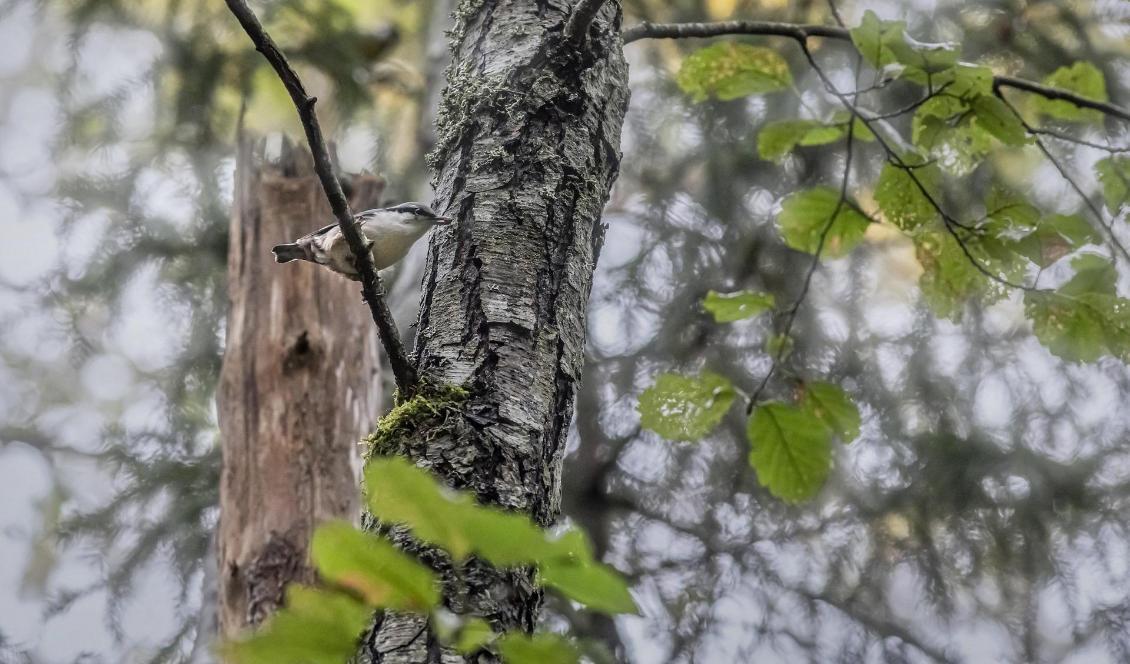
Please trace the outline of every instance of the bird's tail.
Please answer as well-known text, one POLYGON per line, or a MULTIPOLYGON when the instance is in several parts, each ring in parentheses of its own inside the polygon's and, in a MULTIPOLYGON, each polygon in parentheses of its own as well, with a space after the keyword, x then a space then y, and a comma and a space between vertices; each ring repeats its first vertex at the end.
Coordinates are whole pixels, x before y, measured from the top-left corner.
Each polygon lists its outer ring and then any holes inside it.
POLYGON ((291 243, 277 245, 271 249, 277 263, 285 263, 294 260, 307 259, 306 251, 298 244, 291 243))

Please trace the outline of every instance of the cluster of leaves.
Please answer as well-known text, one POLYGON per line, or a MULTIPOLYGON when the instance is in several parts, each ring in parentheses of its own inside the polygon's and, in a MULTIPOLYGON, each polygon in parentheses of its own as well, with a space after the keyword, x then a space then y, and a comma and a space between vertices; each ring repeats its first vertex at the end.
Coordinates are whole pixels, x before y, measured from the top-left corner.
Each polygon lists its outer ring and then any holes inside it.
MULTIPOLYGON (((348 660, 376 608, 426 614, 445 644, 468 656, 487 649, 513 664, 579 661, 580 652, 569 640, 554 634, 496 633, 490 624, 478 617, 452 615, 441 606, 440 580, 434 571, 384 538, 358 530, 347 522, 330 522, 319 527, 313 536, 311 559, 328 588, 289 587, 286 606, 261 631, 224 647, 228 660, 242 664, 276 664, 286 662, 335 663, 348 660)), ((427 472, 401 457, 378 457, 368 464, 365 475, 367 507, 384 524, 406 527, 419 542, 442 549, 458 567, 474 557, 499 567, 535 567, 538 583, 591 610, 611 614, 638 612, 625 580, 611 568, 597 561, 584 534, 573 527, 557 534, 541 530, 526 517, 478 505, 469 493, 448 491, 427 472)))
MULTIPOLYGON (((873 69, 875 82, 863 91, 838 91, 805 49, 838 110, 824 118, 790 119, 767 123, 758 134, 757 149, 763 160, 782 161, 797 149, 846 141, 849 152, 859 143, 878 144, 885 162, 872 183, 851 191, 844 187, 818 186, 793 193, 782 201, 776 223, 786 246, 819 259, 842 257, 864 242, 871 223, 892 226, 912 242, 923 270, 919 282, 923 299, 936 315, 957 320, 971 301, 989 305, 1016 290, 1024 291, 1025 311, 1037 338, 1053 353, 1071 361, 1092 361, 1102 356, 1130 357, 1130 301, 1117 296, 1115 265, 1100 252, 1103 238, 1083 216, 1045 213, 1008 185, 988 160, 995 150, 1043 150, 1033 126, 1041 121, 1085 123, 1101 120, 1101 114, 1061 98, 1031 97, 1019 108, 1003 96, 989 67, 961 62, 958 44, 919 42, 907 35, 903 21, 883 21, 870 11, 849 34, 859 58, 873 69), (985 193, 980 218, 962 220, 946 210, 948 187, 968 186, 959 180, 979 168, 986 168, 996 183, 985 193), (922 90, 918 102, 887 114, 864 109, 858 99, 900 81, 922 90), (1025 283, 1061 261, 1068 263, 1076 275, 1057 289, 1041 289, 1025 283), (856 199, 875 202, 868 211, 856 199), (897 129, 902 119, 910 140, 897 129)), ((859 434, 859 413, 840 389, 827 383, 805 382, 792 403, 753 403, 746 434, 751 445, 750 462, 772 494, 790 502, 812 497, 823 484, 832 466, 831 443, 836 436, 848 442, 859 434)), ((697 102, 712 96, 722 101, 794 88, 788 64, 775 50, 743 44, 719 43, 687 56, 676 81, 697 102)), ((698 441, 718 424, 739 393, 724 377, 708 372, 695 376, 662 375, 640 398, 642 425, 671 440, 698 441)), ((1113 155, 1095 164, 1109 215, 1119 218, 1130 204, 1130 157, 1113 155)), ((1096 101, 1106 101, 1106 86, 1100 70, 1081 61, 1052 72, 1043 84, 1096 101)), ((709 294, 704 305, 719 322, 731 322, 773 308, 772 297, 744 291, 729 295, 709 294)), ((771 352, 779 362, 789 339, 776 338, 771 352)), ((1110 232, 1113 248, 1125 252, 1110 232)))
MULTIPOLYGON (((823 486, 832 466, 832 448, 835 438, 849 443, 860 434, 861 418, 858 410, 841 388, 829 383, 814 381, 803 385, 797 392, 795 402, 771 401, 758 404, 748 416, 746 433, 751 446, 749 461, 760 481, 774 496, 789 501, 799 501, 812 497, 823 486)), ((739 393, 736 387, 723 376, 707 371, 694 376, 663 374, 640 398, 641 425, 668 439, 678 441, 697 441, 711 432, 728 413, 739 393)), ((720 324, 754 317, 772 308, 775 300, 770 295, 745 291, 725 295, 711 291, 702 304, 720 324)))

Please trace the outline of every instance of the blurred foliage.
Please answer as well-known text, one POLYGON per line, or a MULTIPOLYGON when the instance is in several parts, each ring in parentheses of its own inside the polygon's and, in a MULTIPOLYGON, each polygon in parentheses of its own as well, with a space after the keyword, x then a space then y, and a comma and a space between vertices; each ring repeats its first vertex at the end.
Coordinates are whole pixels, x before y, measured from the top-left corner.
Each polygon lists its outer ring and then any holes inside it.
MULTIPOLYGON (((580 653, 568 639, 552 633, 529 635, 515 631, 497 634, 480 618, 450 614, 441 603, 438 579, 432 570, 382 537, 359 530, 348 522, 330 522, 317 527, 310 555, 321 579, 332 586, 325 592, 296 586, 289 589, 288 604, 261 630, 223 646, 227 661, 243 664, 274 664, 343 661, 350 658, 373 610, 397 610, 422 614, 443 640, 469 655, 499 653, 508 664, 578 663, 580 653)), ((535 567, 538 582, 591 610, 609 614, 638 612, 624 578, 594 559, 585 535, 575 528, 552 534, 541 530, 529 517, 477 504, 471 493, 450 491, 435 478, 403 457, 376 457, 368 463, 365 475, 367 506, 382 527, 406 527, 418 541, 440 548, 427 550, 428 557, 451 557, 455 588, 463 586, 462 575, 473 554, 480 561, 501 567, 535 567)))

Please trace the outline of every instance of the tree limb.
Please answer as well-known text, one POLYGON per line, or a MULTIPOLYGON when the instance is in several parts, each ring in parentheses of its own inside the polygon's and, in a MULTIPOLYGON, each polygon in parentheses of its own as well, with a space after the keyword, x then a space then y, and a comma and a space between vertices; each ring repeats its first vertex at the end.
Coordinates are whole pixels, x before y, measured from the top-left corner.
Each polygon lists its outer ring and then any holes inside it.
MULTIPOLYGON (((850 30, 841 27, 811 24, 798 24, 758 21, 726 21, 718 22, 653 24, 645 22, 625 30, 623 34, 624 44, 644 39, 706 38, 734 34, 788 37, 802 42, 811 37, 821 37, 840 40, 851 40, 850 30)), ((1116 105, 1087 98, 1068 91, 1011 76, 997 75, 994 79, 994 85, 1000 87, 1010 87, 1039 95, 1047 98, 1067 101, 1077 106, 1096 110, 1108 116, 1130 122, 1130 111, 1116 105)))
POLYGON ((334 215, 350 249, 354 256, 362 287, 363 298, 368 304, 377 327, 398 387, 403 395, 414 392, 417 382, 416 370, 408 359, 390 311, 384 299, 384 290, 365 241, 358 229, 348 202, 334 173, 329 153, 314 110, 317 99, 308 95, 296 73, 244 0, 226 0, 227 5, 255 45, 275 70, 288 92, 296 107, 312 153, 315 169, 334 215))
POLYGON ((564 36, 566 40, 576 43, 582 41, 587 32, 590 25, 606 0, 578 0, 571 11, 564 29, 564 36))

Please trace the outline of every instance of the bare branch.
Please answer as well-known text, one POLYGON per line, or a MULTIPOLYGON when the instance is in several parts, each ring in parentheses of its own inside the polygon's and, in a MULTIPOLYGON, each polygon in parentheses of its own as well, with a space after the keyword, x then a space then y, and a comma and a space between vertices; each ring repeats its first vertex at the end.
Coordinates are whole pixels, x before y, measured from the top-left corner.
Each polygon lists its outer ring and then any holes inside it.
POLYGON ((811 24, 806 25, 764 21, 736 21, 656 24, 645 22, 625 30, 622 41, 626 44, 646 38, 658 39, 703 38, 734 34, 789 37, 796 40, 803 40, 809 37, 822 37, 846 40, 850 39, 850 33, 846 28, 811 24))
POLYGON ((583 41, 590 25, 606 0, 579 0, 571 11, 564 29, 564 36, 566 40, 576 43, 583 41))
POLYGON ((1008 87, 1036 94, 1049 99, 1067 101, 1077 106, 1096 110, 1106 115, 1130 122, 1130 111, 1109 103, 1094 100, 1074 94, 1064 90, 1047 86, 1027 80, 1009 76, 994 76, 994 86, 998 88, 1003 87, 1008 87))
MULTIPOLYGON (((850 31, 842 27, 811 24, 795 24, 759 21, 725 21, 721 22, 652 24, 645 22, 623 31, 623 40, 625 44, 644 39, 706 38, 733 34, 788 37, 802 43, 813 36, 841 40, 851 40, 850 31)), ((999 75, 994 77, 994 85, 1001 87, 1010 87, 1039 95, 1049 99, 1068 101, 1074 105, 1099 111, 1106 115, 1130 122, 1130 111, 1114 104, 1093 100, 1065 90, 1044 85, 1016 77, 999 75)))
POLYGON ((259 51, 273 67, 286 88, 297 110, 313 155, 314 167, 339 226, 355 259, 362 286, 363 298, 368 304, 377 327, 401 394, 410 394, 415 390, 417 379, 415 367, 409 362, 390 311, 384 299, 384 289, 371 257, 369 249, 357 226, 347 200, 334 173, 329 153, 314 110, 316 98, 308 95, 296 73, 244 0, 226 0, 227 5, 259 51))
POLYGON ((1028 127, 1029 134, 1047 136, 1054 139, 1100 150, 1113 154, 1130 152, 1130 146, 1113 146, 1083 139, 1059 131, 1038 127, 1028 127))

